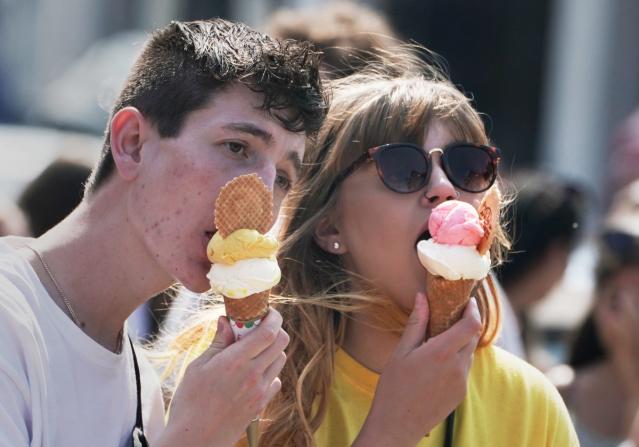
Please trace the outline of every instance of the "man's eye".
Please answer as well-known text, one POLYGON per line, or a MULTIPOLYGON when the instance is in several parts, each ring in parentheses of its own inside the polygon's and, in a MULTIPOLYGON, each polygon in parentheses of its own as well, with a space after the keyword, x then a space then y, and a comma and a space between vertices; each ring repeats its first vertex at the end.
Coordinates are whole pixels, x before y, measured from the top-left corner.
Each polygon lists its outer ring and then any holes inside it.
POLYGON ((246 151, 246 147, 244 144, 236 142, 226 142, 225 144, 228 150, 232 153, 236 155, 245 155, 246 151))
POLYGON ((291 186, 291 181, 286 174, 279 173, 276 175, 275 182, 276 186, 283 190, 284 191, 289 191, 292 185, 291 186))

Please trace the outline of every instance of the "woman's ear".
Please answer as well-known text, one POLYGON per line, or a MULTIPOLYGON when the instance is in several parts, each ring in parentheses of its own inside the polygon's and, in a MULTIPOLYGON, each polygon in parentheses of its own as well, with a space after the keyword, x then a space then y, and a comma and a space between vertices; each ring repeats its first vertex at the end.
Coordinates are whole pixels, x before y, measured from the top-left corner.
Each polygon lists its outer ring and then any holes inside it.
POLYGON ((328 214, 320 218, 314 229, 314 239, 319 246, 325 251, 333 254, 340 255, 347 253, 347 248, 332 215, 328 214))
POLYGON ((147 136, 149 125, 147 121, 140 111, 133 107, 125 107, 114 114, 110 126, 110 139, 111 151, 118 174, 125 180, 130 181, 137 177, 140 168, 142 157, 141 153, 143 144, 147 136))

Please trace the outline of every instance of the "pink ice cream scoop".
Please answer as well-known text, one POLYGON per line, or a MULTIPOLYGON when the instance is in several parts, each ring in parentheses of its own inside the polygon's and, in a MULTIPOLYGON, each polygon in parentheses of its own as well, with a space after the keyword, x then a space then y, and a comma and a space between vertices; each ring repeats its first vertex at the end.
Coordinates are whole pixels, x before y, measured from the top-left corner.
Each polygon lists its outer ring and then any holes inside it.
POLYGON ((477 211, 473 206, 465 202, 454 200, 450 200, 442 203, 432 210, 428 224, 428 229, 434 241, 439 244, 454 245, 476 246, 484 235, 484 231, 480 223, 480 219, 477 211))

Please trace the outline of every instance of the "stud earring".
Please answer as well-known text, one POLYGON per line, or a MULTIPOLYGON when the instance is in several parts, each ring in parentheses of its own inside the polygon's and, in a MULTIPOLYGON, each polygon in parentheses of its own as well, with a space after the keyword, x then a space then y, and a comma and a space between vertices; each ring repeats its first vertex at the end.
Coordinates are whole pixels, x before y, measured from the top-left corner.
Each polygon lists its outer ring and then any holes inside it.
POLYGON ((340 243, 336 241, 334 243, 333 241, 332 247, 335 251, 339 250, 340 246, 340 243))

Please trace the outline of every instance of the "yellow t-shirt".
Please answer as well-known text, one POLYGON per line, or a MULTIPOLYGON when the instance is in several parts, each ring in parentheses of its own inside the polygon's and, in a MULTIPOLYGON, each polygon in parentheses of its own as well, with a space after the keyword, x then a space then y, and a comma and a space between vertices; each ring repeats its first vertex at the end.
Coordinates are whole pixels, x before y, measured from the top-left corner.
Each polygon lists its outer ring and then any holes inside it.
MULTIPOLYGON (((455 447, 487 446, 492 447, 509 446, 524 446, 539 447, 550 446, 563 447, 580 446, 567 410, 559 394, 542 373, 518 358, 496 347, 488 347, 478 350, 475 354, 469 377, 467 396, 456 412, 453 443, 455 447)), ((326 417, 314 436, 318 447, 339 447, 350 446, 358 434, 370 408, 379 376, 358 363, 344 351, 340 349, 336 354, 335 373, 330 393, 326 417)), ((442 447, 444 442, 444 422, 419 443, 417 447, 442 447)))

